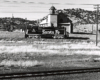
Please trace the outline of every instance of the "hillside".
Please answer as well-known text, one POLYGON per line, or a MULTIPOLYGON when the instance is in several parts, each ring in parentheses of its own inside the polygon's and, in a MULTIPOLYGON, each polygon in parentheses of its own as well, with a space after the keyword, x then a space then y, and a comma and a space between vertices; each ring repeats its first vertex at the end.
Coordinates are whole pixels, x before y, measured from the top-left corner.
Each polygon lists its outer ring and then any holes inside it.
MULTIPOLYGON (((73 22, 74 23, 87 24, 94 24, 96 19, 96 11, 90 11, 78 8, 79 9, 64 9, 63 11, 67 16, 68 14, 68 16, 73 22)), ((99 19, 100 21, 100 18, 99 19)))
POLYGON ((0 18, 0 30, 4 30, 11 31, 15 29, 25 29, 25 26, 28 25, 36 25, 37 22, 34 20, 32 21, 21 18, 14 18, 6 17, 4 18, 0 18))

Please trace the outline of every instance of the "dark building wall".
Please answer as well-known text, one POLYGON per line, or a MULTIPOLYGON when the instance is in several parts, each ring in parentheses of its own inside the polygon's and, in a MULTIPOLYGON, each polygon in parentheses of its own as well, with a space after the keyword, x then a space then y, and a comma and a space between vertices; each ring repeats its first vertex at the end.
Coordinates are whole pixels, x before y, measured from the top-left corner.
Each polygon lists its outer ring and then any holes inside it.
POLYGON ((67 16, 62 13, 59 13, 58 16, 58 23, 67 23, 68 21, 68 20, 67 16))
POLYGON ((71 20, 66 16, 68 15, 65 15, 65 14, 61 12, 61 13, 58 14, 58 23, 70 23, 71 27, 71 33, 73 33, 73 24, 71 20))

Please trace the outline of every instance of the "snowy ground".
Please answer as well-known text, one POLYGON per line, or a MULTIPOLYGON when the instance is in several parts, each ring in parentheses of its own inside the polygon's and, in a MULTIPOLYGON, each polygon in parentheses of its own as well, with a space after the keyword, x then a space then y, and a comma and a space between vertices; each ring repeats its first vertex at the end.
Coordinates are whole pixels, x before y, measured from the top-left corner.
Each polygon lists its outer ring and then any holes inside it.
MULTIPOLYGON (((40 66, 49 68, 53 68, 62 67, 60 68, 67 67, 89 67, 96 66, 94 67, 100 66, 100 38, 98 38, 99 40, 98 46, 95 46, 95 40, 96 36, 91 34, 70 34, 70 38, 68 39, 34 39, 25 39, 24 37, 24 33, 22 32, 10 32, 0 31, 0 71, 3 70, 11 68, 10 69, 17 67, 19 68, 17 69, 18 71, 21 66, 23 70, 23 68, 24 67, 28 68, 29 67, 40 66), (90 39, 85 39, 88 38, 90 39), (74 38, 76 39, 73 39, 74 38)), ((26 69, 24 69, 24 70, 28 70, 26 69)))
MULTIPOLYGON (((18 42, 12 41, 11 42, 9 41, 4 41, 6 42, 10 42, 8 43, 10 44, 7 44, 3 45, 5 44, 0 44, 0 54, 5 53, 9 54, 14 53, 12 54, 21 53, 29 53, 36 54, 41 53, 41 55, 55 55, 53 54, 62 55, 66 55, 77 54, 92 55, 100 55, 100 47, 98 43, 98 46, 95 46, 95 43, 91 42, 88 43, 84 42, 75 43, 67 42, 59 42, 57 43, 53 42, 35 41, 31 44, 25 45, 25 43, 24 45, 25 41, 16 41, 18 42), (20 45, 17 45, 18 44, 20 45)), ((2 43, 1 40, 0 42, 2 43)))
MULTIPOLYGON (((94 60, 98 60, 99 62, 100 58, 100 47, 98 43, 98 47, 97 45, 96 47, 94 42, 88 42, 90 43, 84 42, 71 43, 70 41, 68 42, 54 42, 38 41, 34 41, 29 44, 25 41, 0 41, 0 66, 15 66, 26 67, 30 67, 38 65, 50 65, 54 66, 56 64, 60 65, 60 63, 64 63, 63 64, 69 61, 69 62, 75 61, 73 62, 78 61, 83 61, 94 60), (92 56, 97 56, 95 57, 92 56), (68 57, 69 56, 71 57, 68 57), (44 58, 46 59, 43 59, 44 58), (59 61, 60 60, 62 61, 59 61)), ((74 62, 74 66, 83 66, 83 64, 80 64, 80 63, 76 65, 74 62)), ((72 66, 72 65, 73 64, 69 65, 72 66)))

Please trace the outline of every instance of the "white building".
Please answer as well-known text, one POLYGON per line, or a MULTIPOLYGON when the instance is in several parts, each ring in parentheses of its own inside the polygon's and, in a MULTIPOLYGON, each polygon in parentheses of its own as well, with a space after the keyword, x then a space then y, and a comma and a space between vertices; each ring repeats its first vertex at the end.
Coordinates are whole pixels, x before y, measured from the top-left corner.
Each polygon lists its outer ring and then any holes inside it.
POLYGON ((49 13, 47 17, 39 23, 39 26, 42 27, 53 27, 51 26, 56 27, 65 27, 67 32, 71 33, 72 31, 73 33, 73 26, 72 21, 67 17, 68 16, 64 14, 60 9, 58 12, 54 6, 51 6, 50 10, 49 8, 49 13))

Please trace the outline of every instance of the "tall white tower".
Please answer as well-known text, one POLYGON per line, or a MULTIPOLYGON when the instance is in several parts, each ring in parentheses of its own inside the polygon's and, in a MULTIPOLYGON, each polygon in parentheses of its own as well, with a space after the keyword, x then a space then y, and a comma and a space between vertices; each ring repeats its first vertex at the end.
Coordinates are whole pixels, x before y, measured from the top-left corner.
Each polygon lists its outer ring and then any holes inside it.
POLYGON ((58 17, 56 13, 56 8, 53 6, 51 6, 50 10, 49 8, 50 12, 48 16, 48 26, 52 27, 50 26, 54 25, 52 26, 56 27, 58 26, 58 17))

